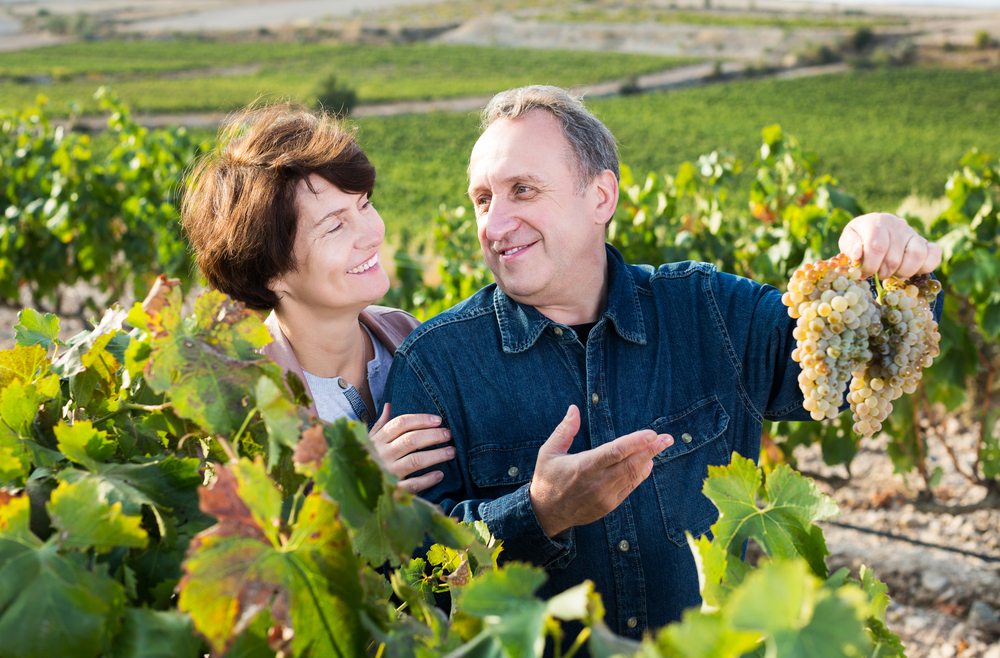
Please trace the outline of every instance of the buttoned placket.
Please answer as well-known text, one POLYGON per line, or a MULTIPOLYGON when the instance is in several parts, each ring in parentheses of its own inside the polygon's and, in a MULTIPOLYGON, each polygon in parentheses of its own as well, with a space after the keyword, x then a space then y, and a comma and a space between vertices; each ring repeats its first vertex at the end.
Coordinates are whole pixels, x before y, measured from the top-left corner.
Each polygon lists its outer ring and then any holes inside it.
MULTIPOLYGON (((617 508, 605 516, 603 520, 615 582, 617 604, 615 613, 619 633, 640 640, 647 620, 645 586, 641 556, 636 535, 635 524, 629 499, 627 497, 617 508)), ((610 442, 616 439, 608 396, 609 384, 604 367, 606 342, 618 339, 608 319, 602 318, 592 330, 586 346, 586 379, 589 402, 586 417, 592 449, 610 442)))

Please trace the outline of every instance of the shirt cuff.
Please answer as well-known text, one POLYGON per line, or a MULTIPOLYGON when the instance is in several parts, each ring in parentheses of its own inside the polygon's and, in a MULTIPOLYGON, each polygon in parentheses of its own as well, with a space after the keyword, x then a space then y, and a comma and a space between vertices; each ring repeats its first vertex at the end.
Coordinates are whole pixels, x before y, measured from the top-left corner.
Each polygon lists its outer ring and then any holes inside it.
POLYGON ((526 562, 548 569, 562 569, 568 566, 576 555, 574 528, 569 528, 553 538, 548 537, 539 524, 530 500, 530 482, 511 494, 484 504, 480 514, 492 534, 503 542, 503 549, 499 558, 501 562, 516 561, 526 562))

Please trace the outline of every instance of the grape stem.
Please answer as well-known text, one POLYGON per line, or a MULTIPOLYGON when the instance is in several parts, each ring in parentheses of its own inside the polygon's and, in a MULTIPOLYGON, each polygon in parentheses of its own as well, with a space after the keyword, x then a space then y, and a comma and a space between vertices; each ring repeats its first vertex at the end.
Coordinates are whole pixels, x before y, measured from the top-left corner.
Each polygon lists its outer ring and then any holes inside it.
POLYGON ((877 296, 876 297, 876 301, 881 304, 883 297, 886 292, 882 286, 880 279, 876 272, 873 277, 875 283, 877 296))

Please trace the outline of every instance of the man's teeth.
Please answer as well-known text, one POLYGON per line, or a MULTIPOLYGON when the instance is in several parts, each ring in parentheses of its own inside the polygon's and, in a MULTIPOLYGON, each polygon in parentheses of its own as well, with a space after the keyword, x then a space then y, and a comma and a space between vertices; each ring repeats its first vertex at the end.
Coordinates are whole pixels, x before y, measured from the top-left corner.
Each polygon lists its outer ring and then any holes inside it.
POLYGON ((349 273, 353 273, 358 274, 366 271, 378 263, 378 256, 377 254, 369 260, 355 268, 349 270, 349 273))
POLYGON ((511 255, 517 252, 526 248, 528 247, 526 246, 520 246, 503 252, 505 256, 506 255, 511 255))

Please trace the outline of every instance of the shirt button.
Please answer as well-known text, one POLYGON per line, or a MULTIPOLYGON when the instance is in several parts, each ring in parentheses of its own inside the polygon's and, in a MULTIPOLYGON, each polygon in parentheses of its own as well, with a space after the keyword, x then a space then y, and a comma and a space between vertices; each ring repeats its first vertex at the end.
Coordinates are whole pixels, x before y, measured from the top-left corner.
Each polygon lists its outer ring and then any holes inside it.
POLYGON ((553 328, 553 333, 558 337, 562 337, 564 332, 563 332, 562 328, 561 328, 557 326, 553 328))
POLYGON ((691 442, 693 438, 691 434, 686 432, 681 435, 681 440, 685 443, 689 443, 691 442))
POLYGON ((599 396, 596 392, 592 394, 592 400, 593 404, 597 404, 599 401, 599 396))
POLYGON ((626 540, 622 540, 618 545, 619 550, 623 552, 627 552, 630 548, 630 543, 626 540))
POLYGON ((510 466, 510 467, 507 472, 510 477, 517 477, 519 473, 519 468, 515 466, 510 466))
POLYGON ((340 387, 341 388, 346 390, 347 389, 349 385, 347 381, 343 378, 338 378, 338 383, 340 387))
POLYGON ((627 621, 627 624, 629 628, 634 628, 637 626, 638 622, 637 618, 633 616, 634 617, 630 617, 627 621))

